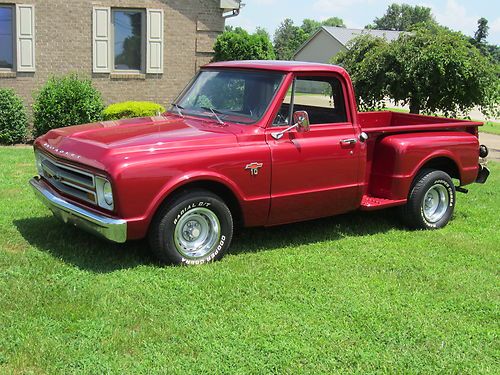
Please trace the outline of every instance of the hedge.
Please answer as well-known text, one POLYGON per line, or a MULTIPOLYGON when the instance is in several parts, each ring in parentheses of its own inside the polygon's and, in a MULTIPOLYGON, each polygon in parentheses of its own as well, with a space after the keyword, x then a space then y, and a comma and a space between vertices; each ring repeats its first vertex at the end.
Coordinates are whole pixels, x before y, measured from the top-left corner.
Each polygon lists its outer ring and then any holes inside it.
POLYGON ((165 108, 162 106, 152 102, 129 101, 125 102, 117 103, 109 105, 104 111, 103 114, 105 120, 116 120, 126 118, 144 117, 153 116, 165 112, 165 108))

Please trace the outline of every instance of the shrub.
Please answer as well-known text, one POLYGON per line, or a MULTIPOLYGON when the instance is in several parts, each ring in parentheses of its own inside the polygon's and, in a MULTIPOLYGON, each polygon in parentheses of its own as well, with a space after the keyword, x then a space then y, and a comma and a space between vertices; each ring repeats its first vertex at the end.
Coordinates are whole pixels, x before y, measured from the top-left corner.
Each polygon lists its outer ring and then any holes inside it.
POLYGON ((92 86, 91 80, 85 79, 79 79, 74 73, 64 77, 52 77, 42 88, 35 98, 35 102, 33 106, 34 124, 34 130, 35 136, 41 135, 52 129, 62 127, 93 122, 102 120, 102 113, 104 106, 100 92, 92 86))
POLYGON ((104 110, 103 115, 105 120, 115 120, 127 118, 154 116, 160 113, 165 112, 165 108, 158 104, 150 102, 129 101, 127 102, 116 103, 110 105, 104 110))
POLYGON ((26 110, 20 97, 16 95, 12 89, 0 88, 0 144, 8 144, 21 143, 27 140, 27 117, 26 110))
POLYGON ((213 48, 215 52, 213 60, 216 61, 243 60, 271 60, 275 58, 273 46, 268 36, 261 33, 249 34, 243 30, 237 31, 227 31, 223 33, 217 38, 213 48))

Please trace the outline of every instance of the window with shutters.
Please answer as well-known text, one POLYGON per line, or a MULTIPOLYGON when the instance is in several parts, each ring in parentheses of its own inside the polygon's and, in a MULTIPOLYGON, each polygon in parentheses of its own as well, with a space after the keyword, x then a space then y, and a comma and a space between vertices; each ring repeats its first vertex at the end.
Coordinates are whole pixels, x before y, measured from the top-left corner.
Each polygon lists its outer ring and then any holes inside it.
POLYGON ((6 4, 0 4, 0 71, 35 72, 35 24, 34 5, 28 4, 18 4, 14 5, 6 4))
POLYGON ((5 5, 0 5, 0 69, 5 70, 14 70, 14 49, 15 41, 14 34, 15 36, 14 25, 14 7, 5 5))
POLYGON ((134 9, 99 7, 94 7, 93 14, 93 73, 129 72, 134 73, 163 73, 163 22, 164 14, 162 9, 134 9))

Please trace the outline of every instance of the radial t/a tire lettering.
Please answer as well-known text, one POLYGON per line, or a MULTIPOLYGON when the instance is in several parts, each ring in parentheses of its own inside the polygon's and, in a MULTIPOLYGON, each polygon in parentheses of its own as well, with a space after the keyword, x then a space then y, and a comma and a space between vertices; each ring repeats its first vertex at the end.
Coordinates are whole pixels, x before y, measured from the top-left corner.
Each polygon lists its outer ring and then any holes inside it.
POLYGON ((229 247, 232 239, 233 231, 233 220, 231 212, 223 200, 216 195, 206 190, 197 189, 180 194, 160 207, 151 224, 149 235, 149 239, 151 250, 162 263, 192 265, 201 264, 221 259, 229 247))

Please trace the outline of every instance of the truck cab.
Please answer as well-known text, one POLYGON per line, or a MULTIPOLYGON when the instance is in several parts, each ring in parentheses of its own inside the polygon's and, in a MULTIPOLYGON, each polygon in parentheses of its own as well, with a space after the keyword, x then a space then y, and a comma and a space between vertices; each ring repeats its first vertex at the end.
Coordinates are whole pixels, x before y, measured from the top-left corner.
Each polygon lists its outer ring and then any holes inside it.
POLYGON ((338 66, 312 63, 267 61, 239 61, 208 64, 203 68, 180 94, 167 112, 159 116, 72 126, 53 130, 37 139, 34 146, 39 175, 30 181, 37 196, 59 217, 102 237, 118 242, 147 237, 152 250, 161 261, 177 264, 198 264, 220 259, 229 248, 234 226, 271 226, 335 215, 354 210, 373 210, 399 206, 404 219, 412 228, 437 229, 447 224, 454 210, 456 191, 473 182, 485 182, 490 172, 480 162, 480 157, 486 157, 488 149, 478 144, 478 122, 382 111, 358 113, 352 83, 346 71, 338 66))

